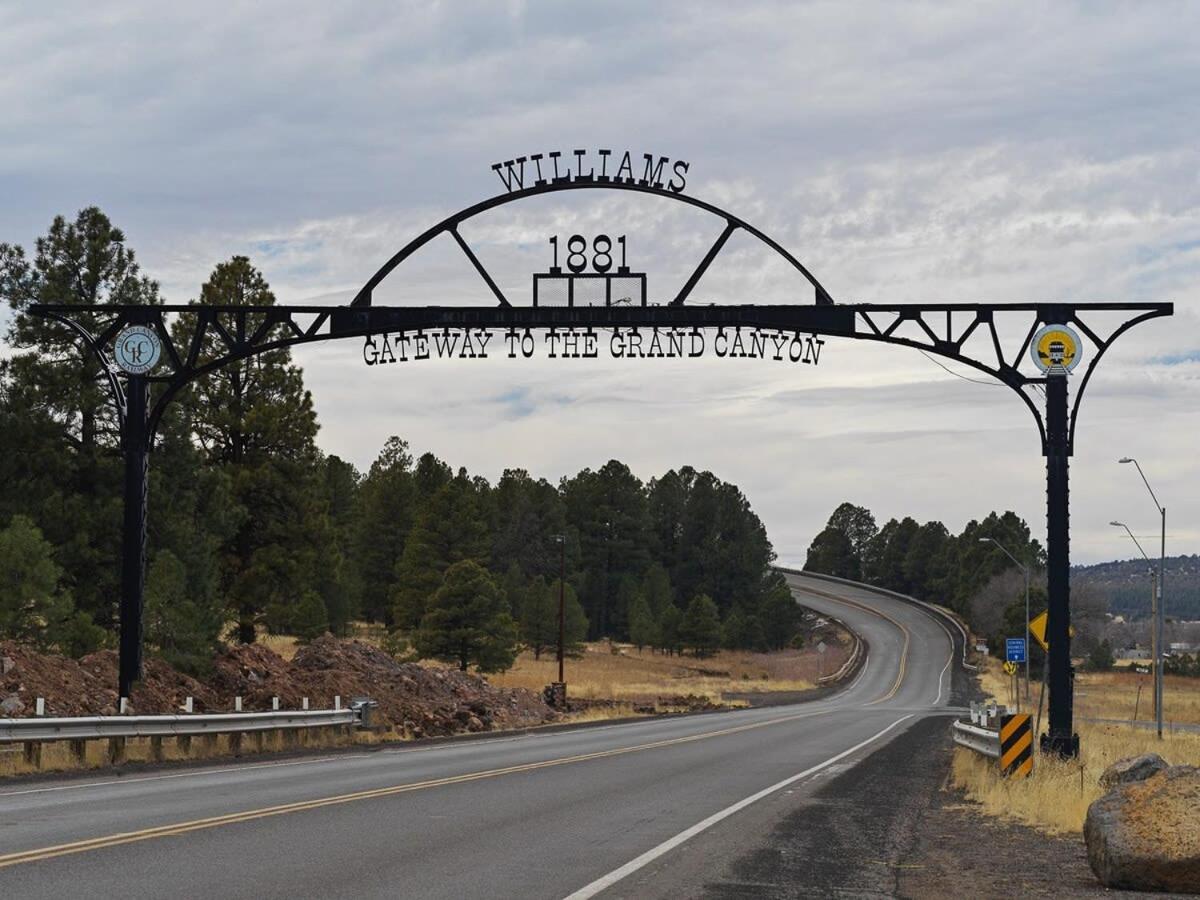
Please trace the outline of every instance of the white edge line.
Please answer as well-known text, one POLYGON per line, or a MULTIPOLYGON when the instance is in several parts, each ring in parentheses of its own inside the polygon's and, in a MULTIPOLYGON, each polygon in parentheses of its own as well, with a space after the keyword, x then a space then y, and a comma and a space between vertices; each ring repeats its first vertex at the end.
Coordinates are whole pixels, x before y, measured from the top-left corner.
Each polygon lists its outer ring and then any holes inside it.
POLYGON ((946 664, 939 675, 938 688, 938 693, 933 705, 935 706, 939 705, 942 696, 943 688, 942 682, 947 671, 953 663, 955 655, 955 643, 952 634, 941 619, 935 616, 929 616, 940 626, 947 636, 950 642, 950 653, 946 664))
POLYGON ((865 675, 870 663, 870 654, 865 652, 863 665, 858 675, 850 685, 844 690, 847 694, 855 688, 865 675))
POLYGON ((708 817, 609 873, 572 893, 564 900, 586 900, 598 894, 721 821, 775 792, 828 767, 870 744, 913 716, 909 714, 902 717, 867 739, 804 771, 794 775, 745 798, 708 817))

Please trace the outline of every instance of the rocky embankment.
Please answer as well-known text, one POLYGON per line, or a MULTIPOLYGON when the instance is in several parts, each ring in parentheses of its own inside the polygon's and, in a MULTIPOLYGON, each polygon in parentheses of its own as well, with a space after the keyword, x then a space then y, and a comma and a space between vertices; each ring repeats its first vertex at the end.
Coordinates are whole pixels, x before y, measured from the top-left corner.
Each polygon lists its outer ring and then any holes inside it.
MULTIPOLYGON (((270 710, 275 696, 284 708, 299 709, 306 696, 313 708, 330 708, 336 695, 345 703, 362 696, 377 701, 376 722, 415 737, 530 726, 554 721, 559 717, 538 694, 525 690, 493 687, 482 677, 451 669, 398 662, 373 645, 325 636, 300 649, 290 662, 261 645, 227 647, 215 658, 210 673, 200 680, 181 673, 159 659, 147 659, 144 678, 131 697, 132 712, 139 714, 179 713, 187 697, 192 697, 195 713, 233 710, 235 697, 242 696, 244 711, 270 710)), ((37 696, 46 699, 46 716, 113 715, 117 714, 117 654, 112 651, 100 651, 76 660, 39 652, 12 642, 0 642, 0 717, 33 716, 37 696)))

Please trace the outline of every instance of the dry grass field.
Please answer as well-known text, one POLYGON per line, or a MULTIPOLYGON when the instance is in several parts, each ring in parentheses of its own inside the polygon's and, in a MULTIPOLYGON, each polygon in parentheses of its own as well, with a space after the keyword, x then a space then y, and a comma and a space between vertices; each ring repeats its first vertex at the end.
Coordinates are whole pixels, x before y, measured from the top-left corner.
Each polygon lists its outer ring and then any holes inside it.
POLYGON ((1121 726, 1079 723, 1077 730, 1080 736, 1081 752, 1079 759, 1066 761, 1040 755, 1035 756, 1033 776, 1025 780, 1001 778, 996 762, 964 748, 955 748, 952 774, 953 784, 964 789, 968 797, 980 803, 988 814, 1020 821, 1052 833, 1081 833, 1088 806, 1102 794, 1098 781, 1106 767, 1118 759, 1155 751, 1171 764, 1200 764, 1200 735, 1179 732, 1166 734, 1160 742, 1152 731, 1121 726))
MULTIPOLYGON (((1170 723, 1200 724, 1200 680, 1168 676, 1164 683, 1164 735, 1161 742, 1152 730, 1124 725, 1090 723, 1087 719, 1132 719, 1136 702, 1139 720, 1152 719, 1151 678, 1128 670, 1099 673, 1079 672, 1076 677, 1074 715, 1081 743, 1080 759, 1067 761, 1035 754, 1034 774, 1027 780, 1001 778, 996 762, 964 748, 955 748, 952 781, 989 814, 1014 819, 1053 833, 1080 833, 1088 806, 1102 794, 1098 781, 1105 768, 1120 758, 1152 752, 1157 753, 1172 764, 1200 764, 1200 734, 1171 730, 1170 723)), ((999 660, 989 659, 979 675, 983 692, 1002 703, 1008 703, 1009 683, 999 660)), ((1031 711, 1035 711, 1041 682, 1033 684, 1031 711)))
MULTIPOLYGON (((1081 673, 1076 677, 1075 715, 1083 717, 1133 719, 1136 706, 1137 719, 1148 720, 1153 717, 1152 676, 1126 670, 1101 673, 1081 673)), ((1164 730, 1169 729, 1172 723, 1200 724, 1200 679, 1166 675, 1163 684, 1163 708, 1164 730)))
MULTIPOLYGON (((1149 674, 1142 675, 1130 670, 1115 670, 1110 672, 1076 672, 1074 714, 1079 718, 1114 719, 1133 719, 1136 708, 1138 720, 1153 719, 1152 679, 1149 674)), ((1164 730, 1169 730, 1172 724, 1200 724, 1200 679, 1166 676, 1163 687, 1164 730)), ((1001 671, 1002 662, 990 657, 979 674, 983 692, 1001 703, 1008 703, 1010 695, 1009 678, 1001 671)), ((1040 667, 1035 667, 1034 682, 1031 686, 1032 707, 1036 711, 1040 686, 1040 667)))
MULTIPOLYGON (((567 659, 565 675, 570 695, 578 698, 625 701, 632 703, 653 703, 658 697, 689 694, 707 697, 714 702, 720 702, 725 692, 798 691, 814 687, 821 670, 827 672, 842 664, 849 646, 830 647, 823 661, 812 648, 765 654, 746 652, 722 651, 709 658, 699 659, 689 656, 666 656, 647 649, 640 652, 630 645, 597 642, 587 645, 581 659, 567 659)), ((557 678, 557 664, 552 654, 544 654, 539 661, 526 651, 509 672, 488 676, 493 684, 539 691, 557 678)))

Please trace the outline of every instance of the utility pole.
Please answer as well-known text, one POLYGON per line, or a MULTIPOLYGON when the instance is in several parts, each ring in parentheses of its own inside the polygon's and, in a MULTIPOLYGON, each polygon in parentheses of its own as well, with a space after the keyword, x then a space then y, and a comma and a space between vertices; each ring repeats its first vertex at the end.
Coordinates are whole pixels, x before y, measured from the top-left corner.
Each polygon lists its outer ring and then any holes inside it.
POLYGON ((1163 702, 1162 694, 1163 684, 1163 635, 1165 614, 1163 597, 1165 577, 1165 553, 1166 509, 1159 502, 1137 460, 1130 457, 1123 457, 1118 462, 1122 464, 1134 463, 1160 515, 1161 528, 1160 535, 1160 557, 1156 590, 1157 600, 1157 613, 1154 624, 1156 649, 1153 670, 1157 673, 1156 690, 1156 706, 1157 710, 1156 723, 1158 738, 1162 738, 1163 702))

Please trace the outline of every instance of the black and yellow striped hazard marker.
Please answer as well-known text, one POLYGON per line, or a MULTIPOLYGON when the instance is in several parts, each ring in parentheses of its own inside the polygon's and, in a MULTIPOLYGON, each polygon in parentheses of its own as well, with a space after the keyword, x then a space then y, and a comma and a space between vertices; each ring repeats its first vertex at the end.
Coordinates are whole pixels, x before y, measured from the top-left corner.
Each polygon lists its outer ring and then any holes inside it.
POLYGON ((1027 778, 1033 771, 1033 749, 1031 715, 1027 714, 1009 714, 1001 717, 1000 736, 1001 751, 1000 766, 1002 773, 1007 776, 1013 775, 1027 778))

